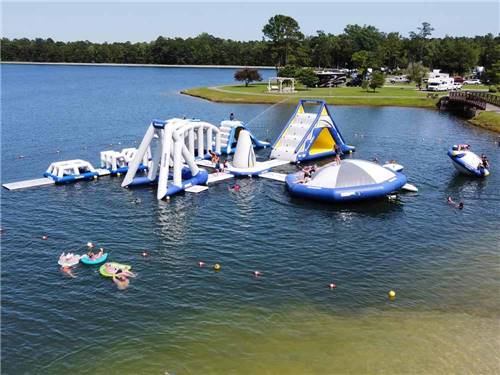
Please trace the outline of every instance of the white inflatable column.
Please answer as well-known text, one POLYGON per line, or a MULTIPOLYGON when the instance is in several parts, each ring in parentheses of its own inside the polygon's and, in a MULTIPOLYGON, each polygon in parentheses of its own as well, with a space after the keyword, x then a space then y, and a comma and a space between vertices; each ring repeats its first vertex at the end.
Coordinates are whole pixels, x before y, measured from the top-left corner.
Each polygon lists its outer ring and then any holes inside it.
POLYGON ((148 178, 149 180, 153 180, 156 178, 158 171, 159 164, 162 152, 163 146, 163 135, 164 129, 159 129, 155 131, 158 136, 158 142, 156 152, 155 154, 152 158, 151 164, 148 173, 148 178))
POLYGON ((198 148, 198 157, 202 159, 204 158, 204 154, 203 135, 203 126, 200 126, 197 130, 198 148))
POLYGON ((193 158, 195 157, 195 145, 194 132, 194 128, 190 128, 188 134, 188 145, 190 154, 194 157, 193 158))
POLYGON ((221 152, 221 136, 220 131, 219 129, 216 133, 215 151, 218 154, 222 153, 221 152))
POLYGON ((155 127, 151 124, 148 129, 140 145, 138 150, 129 166, 128 171, 123 181, 121 187, 125 187, 131 183, 135 175, 143 157, 146 152, 147 151, 155 132, 155 127))
POLYGON ((160 167, 158 183, 157 196, 158 199, 163 199, 166 194, 168 186, 168 180, 169 170, 170 158, 172 143, 172 134, 173 130, 172 126, 167 126, 163 133, 163 137, 161 138, 162 144, 163 142, 160 163, 160 167))
POLYGON ((212 127, 210 126, 208 127, 207 128, 207 152, 208 150, 212 151, 213 149, 213 134, 212 127))
POLYGON ((250 168, 254 166, 256 162, 256 159, 249 131, 241 130, 238 137, 238 141, 236 146, 236 150, 233 159, 233 166, 237 168, 250 168))
POLYGON ((174 142, 173 169, 173 184, 177 186, 182 186, 182 170, 183 166, 182 161, 182 148, 183 144, 182 137, 178 137, 180 138, 174 142))

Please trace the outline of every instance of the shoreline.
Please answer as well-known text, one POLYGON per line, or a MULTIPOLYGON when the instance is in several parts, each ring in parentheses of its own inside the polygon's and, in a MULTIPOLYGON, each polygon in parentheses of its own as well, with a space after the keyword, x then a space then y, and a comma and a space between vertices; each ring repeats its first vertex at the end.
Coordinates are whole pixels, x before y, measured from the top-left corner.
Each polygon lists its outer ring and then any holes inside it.
POLYGON ((276 69, 275 67, 265 66, 254 66, 224 65, 186 65, 164 64, 133 64, 111 63, 82 63, 60 62, 36 62, 14 61, 1 61, 0 64, 11 65, 43 65, 66 66, 92 66, 101 67, 99 66, 108 67, 139 67, 162 68, 191 68, 224 69, 229 69, 252 68, 266 70, 272 70, 276 69))

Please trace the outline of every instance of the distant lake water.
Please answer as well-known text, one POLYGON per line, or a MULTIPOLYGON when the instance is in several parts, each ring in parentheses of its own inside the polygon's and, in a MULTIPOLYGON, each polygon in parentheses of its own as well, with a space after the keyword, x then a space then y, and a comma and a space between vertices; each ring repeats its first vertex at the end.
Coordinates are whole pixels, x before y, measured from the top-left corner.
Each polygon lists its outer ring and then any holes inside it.
MULTIPOLYGON (((500 372, 500 230, 500 160, 496 134, 469 126, 465 121, 438 111, 412 108, 331 106, 332 112, 347 142, 357 147, 355 158, 397 159, 419 194, 403 194, 397 202, 384 201, 345 206, 331 206, 291 198, 280 183, 256 178, 239 180, 241 191, 233 194, 225 182, 210 187, 205 193, 174 196, 170 201, 157 201, 154 188, 128 190, 120 187, 121 178, 103 178, 95 182, 13 191, 2 190, 1 201, 1 361, 3 374, 355 374, 449 374, 456 373, 491 374, 500 372), (119 291, 93 267, 77 267, 74 280, 62 275, 56 262, 61 251, 83 252, 88 240, 110 250, 110 259, 131 265, 138 275, 127 291, 119 291), (451 144, 464 142, 489 155, 492 165, 490 177, 479 180, 457 176, 445 152, 451 144), (462 212, 446 204, 448 195, 466 204, 462 212), (395 302, 386 298, 390 289, 397 291, 395 302), (216 274, 209 266, 217 262, 223 269, 216 274), (264 275, 257 279, 251 275, 256 269, 264 275), (139 255, 145 249, 151 254, 147 259, 139 255), (332 281, 338 285, 334 291, 327 287, 332 281), (197 267, 202 259, 208 267, 197 267)), ((218 104, 178 94, 183 88, 233 83, 233 69, 87 67, 2 65, 1 183, 40 177, 52 161, 82 158, 98 165, 99 151, 137 146, 151 119, 189 116, 217 124, 233 112, 261 138, 275 139, 297 103, 273 105, 218 104)), ((282 172, 294 171, 294 166, 285 166, 282 172)), ((262 71, 266 77, 274 71, 262 71)))

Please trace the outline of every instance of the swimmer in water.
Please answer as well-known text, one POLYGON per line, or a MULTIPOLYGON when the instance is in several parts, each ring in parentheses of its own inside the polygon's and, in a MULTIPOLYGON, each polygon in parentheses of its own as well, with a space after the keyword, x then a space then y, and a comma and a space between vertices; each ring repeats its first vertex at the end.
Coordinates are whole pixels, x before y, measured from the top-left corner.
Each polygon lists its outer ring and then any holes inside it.
POLYGON ((447 203, 452 205, 456 208, 460 209, 461 211, 464 207, 464 203, 463 202, 459 202, 458 204, 453 200, 451 196, 448 196, 447 201, 447 203))
POLYGON ((122 275, 120 276, 113 276, 113 282, 117 285, 118 289, 122 290, 126 289, 129 285, 130 282, 128 278, 122 275))
POLYGON ((76 277, 72 272, 72 268, 68 266, 64 266, 62 267, 61 268, 61 272, 62 272, 66 275, 72 278, 76 278, 76 277))
POLYGON ((229 188, 231 189, 229 190, 232 190, 236 192, 238 192, 240 190, 241 186, 237 184, 235 184, 229 188))

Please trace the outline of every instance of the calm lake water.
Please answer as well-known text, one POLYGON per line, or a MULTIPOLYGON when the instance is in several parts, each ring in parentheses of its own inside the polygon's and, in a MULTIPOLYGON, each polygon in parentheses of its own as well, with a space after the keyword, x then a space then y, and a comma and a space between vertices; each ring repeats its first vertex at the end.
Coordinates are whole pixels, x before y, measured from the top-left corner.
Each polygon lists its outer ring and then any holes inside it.
MULTIPOLYGON (((381 202, 344 206, 331 206, 289 198, 281 183, 258 179, 242 179, 240 193, 229 193, 227 181, 211 187, 206 193, 175 196, 170 202, 157 201, 154 189, 121 189, 119 178, 11 192, 2 189, 1 284, 2 290, 2 373, 9 374, 240 374, 396 374, 500 373, 500 270, 499 265, 500 159, 495 134, 469 126, 466 122, 439 111, 402 108, 335 107, 331 108, 347 142, 357 147, 356 158, 398 159, 419 194, 403 194, 397 203, 381 202), (112 260, 130 264, 138 275, 127 291, 119 291, 93 267, 77 267, 75 280, 62 276, 56 263, 60 252, 69 250, 83 252, 87 240, 109 249, 112 260), (492 163, 491 176, 482 180, 458 177, 445 154, 449 144, 469 142, 476 151, 487 153, 492 163), (466 204, 462 212, 446 204, 448 194, 466 204), (222 272, 196 266, 199 261, 222 264, 222 272), (398 292, 395 302, 386 298, 390 288, 398 292), (264 273, 258 280, 252 277, 253 269, 264 273), (148 259, 140 256, 144 248, 152 254, 148 259), (336 290, 327 289, 330 282, 338 284, 336 290)), ((292 112, 295 102, 273 106, 217 104, 178 94, 183 88, 232 82, 233 71, 220 69, 177 69, 27 66, 2 66, 2 183, 39 177, 52 161, 81 158, 98 165, 99 150, 136 146, 152 119, 187 115, 217 123, 233 111, 262 138, 274 139, 292 112)), ((293 165, 281 170, 294 171, 293 165)))

